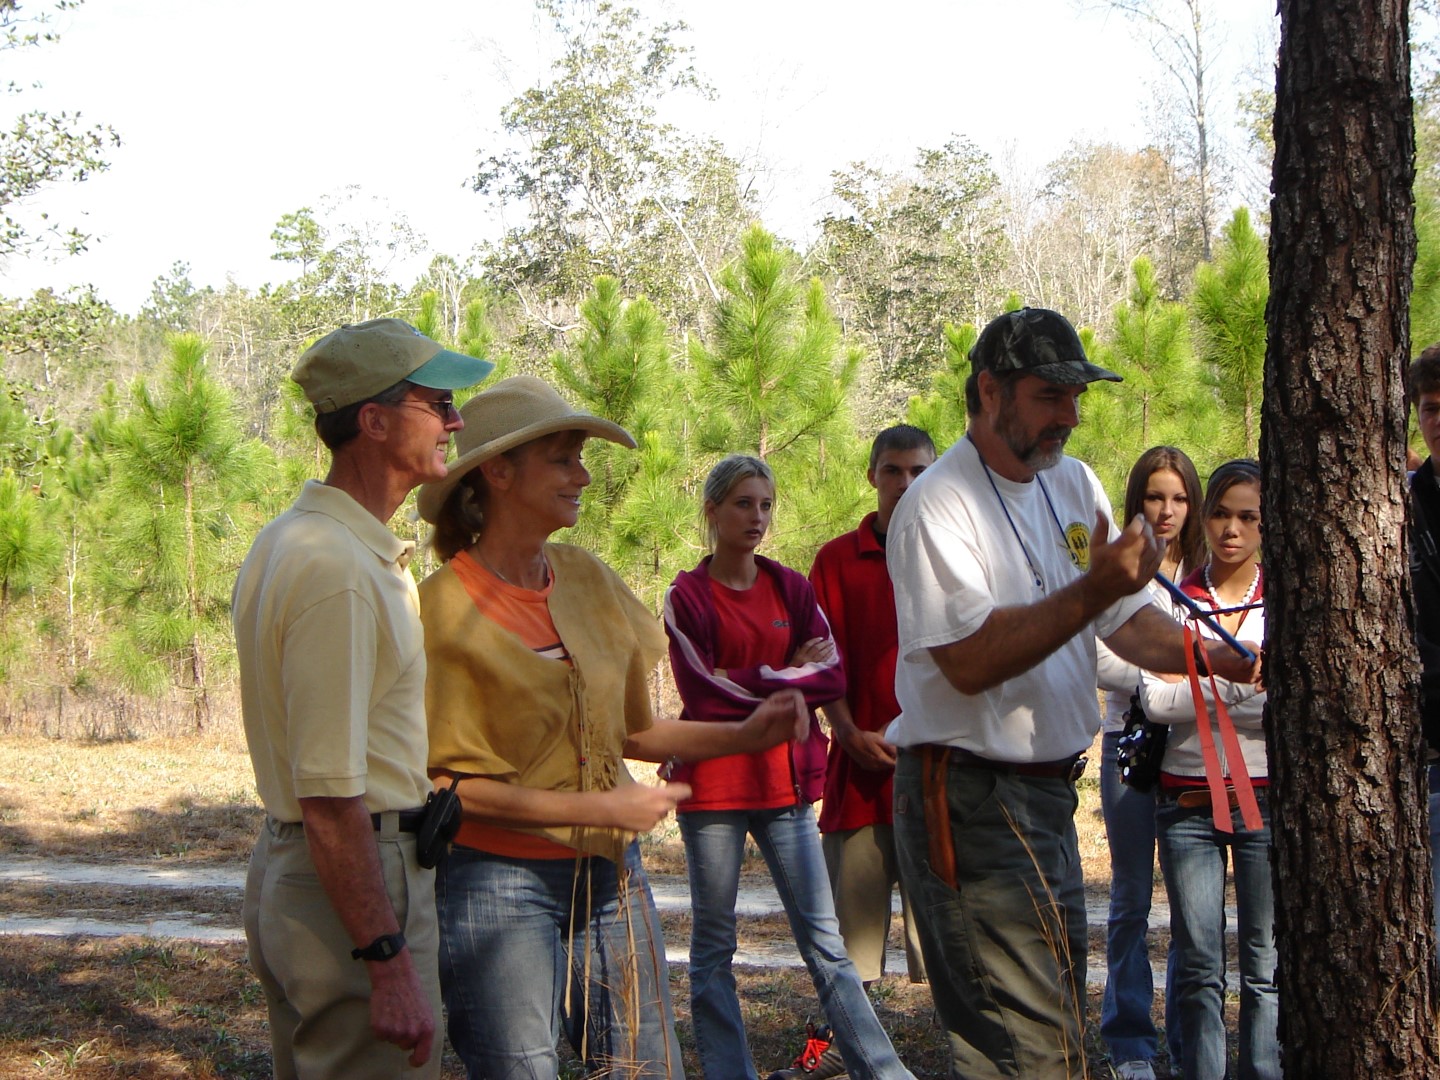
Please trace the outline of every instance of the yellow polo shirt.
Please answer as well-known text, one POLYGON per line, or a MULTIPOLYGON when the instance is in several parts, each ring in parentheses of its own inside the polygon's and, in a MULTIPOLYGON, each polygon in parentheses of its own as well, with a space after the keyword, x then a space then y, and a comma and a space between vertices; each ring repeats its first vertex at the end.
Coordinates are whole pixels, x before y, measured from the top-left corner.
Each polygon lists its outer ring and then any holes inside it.
POLYGON ((293 505, 260 532, 240 570, 231 601, 239 664, 243 718, 258 791, 268 814, 283 822, 301 821, 299 797, 363 797, 370 812, 419 807, 431 789, 426 773, 428 746, 424 707, 426 667, 416 585, 406 568, 413 550, 343 491, 309 480, 293 505))

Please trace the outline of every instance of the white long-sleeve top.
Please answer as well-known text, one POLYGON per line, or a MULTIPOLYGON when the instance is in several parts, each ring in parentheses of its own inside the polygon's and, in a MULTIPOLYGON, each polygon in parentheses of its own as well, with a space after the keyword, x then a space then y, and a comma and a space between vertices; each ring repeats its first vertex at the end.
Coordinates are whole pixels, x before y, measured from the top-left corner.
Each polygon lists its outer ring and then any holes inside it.
MULTIPOLYGON (((1191 687, 1188 680, 1172 684, 1148 672, 1141 672, 1142 703, 1150 720, 1171 725, 1161 770, 1172 775, 1203 778, 1205 771, 1191 687)), ((1252 685, 1216 678, 1214 682, 1233 722, 1249 776, 1254 780, 1268 777, 1268 761, 1262 722, 1266 696, 1252 685)), ((1202 676, 1199 683, 1210 713, 1209 721, 1223 773, 1227 778, 1231 773, 1214 715, 1214 695, 1209 678, 1202 676)), ((1264 642, 1265 616, 1263 603, 1246 615, 1237 637, 1243 640, 1264 642)), ((1214 640, 1217 636, 1198 621, 1194 624, 1203 637, 1214 640)))
MULTIPOLYGON (((1125 725, 1124 716, 1140 683, 1141 668, 1121 658, 1108 648, 1102 640, 1097 639, 1097 679, 1099 689, 1106 692, 1102 730, 1107 733, 1124 730, 1125 725)), ((1152 581, 1147 585, 1147 593, 1152 603, 1174 618, 1174 605, 1169 595, 1158 582, 1152 581)))

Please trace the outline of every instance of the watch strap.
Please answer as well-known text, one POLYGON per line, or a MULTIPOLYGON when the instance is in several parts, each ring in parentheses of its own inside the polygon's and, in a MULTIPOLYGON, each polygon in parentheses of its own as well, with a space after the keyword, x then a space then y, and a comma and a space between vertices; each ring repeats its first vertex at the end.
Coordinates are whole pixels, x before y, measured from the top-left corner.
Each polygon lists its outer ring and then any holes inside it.
POLYGON ((392 934, 381 935, 364 948, 356 948, 352 950, 352 958, 359 960, 384 962, 393 959, 406 946, 406 940, 402 931, 392 934))

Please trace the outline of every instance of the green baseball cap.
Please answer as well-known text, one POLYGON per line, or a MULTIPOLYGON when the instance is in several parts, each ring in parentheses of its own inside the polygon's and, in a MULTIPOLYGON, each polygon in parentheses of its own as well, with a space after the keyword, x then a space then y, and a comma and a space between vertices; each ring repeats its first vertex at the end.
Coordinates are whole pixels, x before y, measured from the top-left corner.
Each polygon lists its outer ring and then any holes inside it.
POLYGON ((1121 376, 1088 361, 1078 334, 1068 320, 1053 310, 1027 307, 995 317, 981 332, 968 355, 974 371, 1015 372, 1034 375, 1056 384, 1081 385, 1100 380, 1123 381, 1121 376))
POLYGON ((319 413, 329 413, 369 398, 404 380, 432 389, 452 390, 474 385, 486 377, 495 367, 491 362, 448 350, 399 318, 385 318, 345 325, 321 338, 306 350, 290 375, 319 413))

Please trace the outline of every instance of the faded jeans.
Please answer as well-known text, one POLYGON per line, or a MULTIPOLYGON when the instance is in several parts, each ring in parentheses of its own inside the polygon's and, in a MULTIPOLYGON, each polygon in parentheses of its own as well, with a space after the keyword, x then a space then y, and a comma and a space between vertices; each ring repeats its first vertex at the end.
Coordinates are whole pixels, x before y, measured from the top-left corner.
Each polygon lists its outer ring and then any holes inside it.
MULTIPOLYGON (((1155 1059, 1157 1051, 1157 1034, 1152 1017, 1154 986, 1148 944, 1148 928, 1153 894, 1156 840, 1155 795, 1134 790, 1122 783, 1116 759, 1121 730, 1104 733, 1100 779, 1102 807, 1111 862, 1111 878, 1106 946, 1107 972, 1099 1030, 1113 1063, 1155 1059)), ((1176 949, 1173 937, 1168 950, 1164 1017, 1170 1059, 1177 1067, 1181 1059, 1178 1014, 1174 1006, 1176 949)))
POLYGON ((1266 793, 1257 787, 1256 795, 1264 824, 1262 830, 1246 831, 1238 809, 1232 810, 1233 834, 1215 830, 1210 806, 1187 808, 1177 805, 1174 792, 1157 795, 1157 825, 1161 862, 1172 912, 1172 934, 1177 946, 1176 1003, 1180 1016, 1183 1069, 1186 1080, 1222 1080, 1226 1075, 1226 1039, 1223 1013, 1226 983, 1225 941, 1226 915, 1224 905, 1227 861, 1233 873, 1238 911, 1237 939, 1240 983, 1239 1080, 1280 1080, 1274 905, 1269 854, 1271 836, 1266 793))
POLYGON ((450 1039, 472 1079, 556 1078, 559 1068, 557 1045, 561 1028, 589 1069, 633 1077, 683 1077, 670 997, 663 939, 636 842, 625 851, 627 879, 622 883, 617 864, 600 857, 555 860, 510 858, 456 846, 441 865, 435 889, 441 929, 440 970, 450 1039), (629 1017, 639 1017, 632 1031, 629 1017))
POLYGON ((877 1017, 841 940, 814 813, 807 804, 769 810, 689 811, 677 815, 686 850, 693 915, 690 961, 692 1012, 698 1054, 706 1080, 758 1080, 746 1038, 732 967, 737 942, 736 909, 740 872, 747 834, 753 836, 767 864, 799 950, 814 983, 822 1013, 832 1029, 849 1075, 857 1080, 912 1077, 899 1060, 877 1017))

